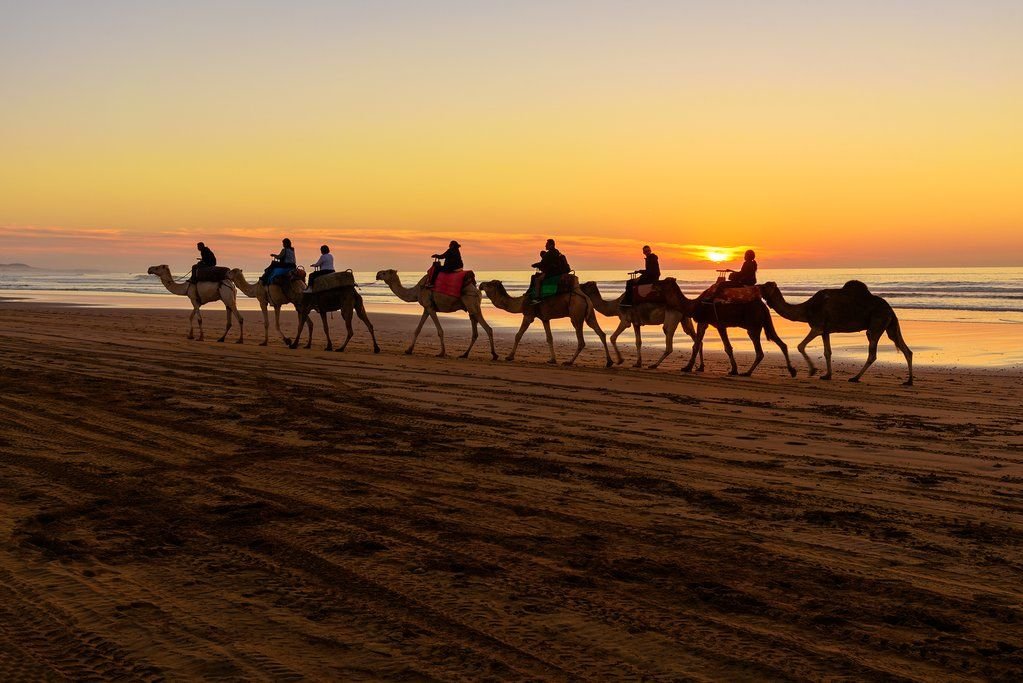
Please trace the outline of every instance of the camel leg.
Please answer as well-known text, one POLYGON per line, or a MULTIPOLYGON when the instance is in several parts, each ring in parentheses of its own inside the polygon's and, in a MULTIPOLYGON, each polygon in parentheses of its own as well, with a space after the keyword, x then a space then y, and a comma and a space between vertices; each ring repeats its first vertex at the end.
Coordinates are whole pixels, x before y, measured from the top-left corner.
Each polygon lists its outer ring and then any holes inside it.
POLYGON ((422 315, 416 328, 413 337, 409 346, 405 352, 407 355, 411 355, 417 340, 426 321, 430 315, 430 311, 424 308, 422 315))
POLYGON ((824 352, 826 367, 826 373, 819 378, 822 380, 830 380, 832 377, 832 365, 831 361, 832 353, 830 341, 830 334, 826 332, 822 332, 822 339, 824 347, 824 352))
POLYGON ((762 331, 758 328, 746 330, 753 344, 755 352, 755 360, 747 371, 741 374, 744 376, 751 376, 763 359, 765 354, 764 355, 760 337, 762 331))
POLYGON ((904 383, 905 386, 913 386, 913 370, 912 363, 913 353, 906 343, 902 335, 899 322, 896 317, 889 325, 886 331, 888 336, 903 354, 907 362, 909 374, 908 378, 904 383))
POLYGON ((702 348, 703 340, 708 324, 700 322, 698 325, 693 337, 694 341, 690 358, 686 366, 681 369, 682 372, 691 372, 695 364, 698 354, 702 355, 702 348))
POLYGON ((264 324, 264 341, 259 345, 264 346, 268 346, 268 338, 269 322, 267 302, 263 301, 259 301, 260 305, 264 324))
POLYGON ((376 340, 374 327, 370 321, 363 302, 361 298, 356 302, 355 311, 356 314, 367 328, 370 334, 373 346, 374 353, 380 353, 380 348, 376 340))
POLYGON ((869 346, 867 359, 864 365, 857 374, 849 379, 850 382, 859 382, 861 377, 865 372, 876 360, 878 343, 883 331, 871 328, 867 333, 869 346))
MULTIPOLYGON (((552 332, 549 320, 542 320, 546 338, 550 353, 550 358, 548 363, 552 364, 556 364, 556 360, 552 332)), ((567 361, 566 365, 571 365, 572 363, 578 355, 578 349, 577 352, 571 361, 567 361)), ((580 338, 581 336, 581 330, 579 330, 580 338)))
MULTIPOLYGON (((682 316, 681 324, 685 333, 692 339, 695 341, 696 337, 696 333, 693 327, 693 322, 691 318, 682 316)), ((705 368, 704 363, 703 351, 701 346, 699 361, 699 365, 696 370, 699 372, 703 372, 705 368)))
POLYGON ((611 358, 607 342, 606 336, 599 324, 596 317, 595 310, 587 299, 588 310, 585 319, 586 324, 597 334, 601 342, 605 352, 606 368, 611 368, 614 364, 611 358))
POLYGON ((219 342, 224 342, 228 333, 232 326, 232 318, 231 309, 225 301, 226 325, 225 330, 222 336, 216 340, 219 342))
MULTIPOLYGON (((292 349, 296 349, 300 343, 301 331, 304 329, 306 321, 309 317, 309 311, 299 310, 296 306, 296 311, 298 315, 298 328, 299 334, 292 340, 286 340, 288 348, 292 349)), ((311 334, 310 336, 310 344, 311 342, 311 334)))
MULTIPOLYGON (((327 343, 324 351, 329 351, 333 350, 332 340, 330 334, 326 311, 320 310, 320 314, 324 333, 326 337, 327 343)), ((310 341, 311 343, 311 336, 310 341)))
POLYGON ((797 372, 791 363, 787 346, 777 333, 769 313, 766 313, 767 317, 765 320, 764 328, 767 338, 774 342, 778 346, 782 353, 785 360, 787 369, 791 376, 795 377, 797 372))
POLYGON ((197 312, 197 308, 193 307, 193 309, 189 317, 189 330, 187 335, 187 339, 192 340, 194 339, 194 321, 196 317, 197 312))
POLYGON ((610 337, 610 343, 615 352, 617 359, 616 363, 620 365, 625 361, 617 345, 616 340, 623 332, 629 326, 629 322, 621 319, 617 327, 610 337))
MULTIPOLYGON (((291 339, 285 336, 280 326, 280 315, 281 307, 275 303, 273 305, 274 309, 275 327, 277 333, 281 337, 285 344, 290 346, 291 342, 291 339)), ((300 338, 302 329, 301 324, 297 333, 296 340, 300 338)))
POLYGON ((666 316, 666 320, 662 328, 665 338, 665 350, 657 361, 649 366, 650 369, 657 368, 673 351, 673 339, 679 323, 679 320, 672 320, 669 322, 666 316))
POLYGON ((237 305, 234 305, 231 310, 231 313, 237 318, 239 326, 239 337, 236 341, 237 344, 244 344, 244 322, 237 305))
POLYGON ((492 356, 492 360, 497 361, 498 357, 494 340, 492 328, 485 320, 480 312, 477 316, 480 325, 481 325, 488 336, 490 344, 492 356))
POLYGON ((804 358, 808 366, 810 376, 814 376, 818 371, 811 358, 806 351, 806 348, 808 344, 821 334, 820 330, 812 328, 808 334, 800 343, 797 348, 798 350, 804 358))
POLYGON ((446 350, 443 330, 437 314, 435 310, 430 310, 430 316, 436 328, 440 343, 440 351, 436 356, 441 358, 446 357, 446 350))
POLYGON ((522 324, 516 334, 511 351, 505 359, 509 361, 513 361, 518 346, 522 337, 533 321, 534 317, 524 315, 522 324))
POLYGON ((459 358, 467 358, 471 350, 475 344, 478 338, 478 323, 477 319, 473 313, 469 313, 469 318, 470 320, 472 333, 470 343, 468 347, 463 354, 460 355, 459 358))
MULTIPOLYGON (((298 335, 296 338, 296 344, 300 337, 306 326, 308 329, 307 343, 305 346, 306 349, 310 349, 312 345, 314 328, 313 320, 310 315, 305 315, 305 325, 299 324, 298 331, 298 335)), ((324 327, 326 330, 327 326, 325 323, 324 327)))
POLYGON ((347 305, 342 308, 341 312, 346 326, 346 340, 341 344, 337 350, 339 352, 343 352, 346 348, 352 338, 354 333, 353 324, 353 308, 351 305, 347 305))
POLYGON ((204 341, 204 331, 202 315, 200 307, 200 304, 196 303, 194 311, 196 318, 198 322, 199 334, 197 341, 204 341))
POLYGON ((641 327, 638 323, 633 323, 633 327, 635 336, 635 341, 637 356, 636 362, 634 363, 633 367, 639 368, 643 368, 641 350, 642 346, 641 327))
POLYGON ((737 364, 734 357, 733 348, 731 343, 725 325, 717 328, 720 337, 729 360, 731 368, 728 374, 731 375, 738 375, 737 364))

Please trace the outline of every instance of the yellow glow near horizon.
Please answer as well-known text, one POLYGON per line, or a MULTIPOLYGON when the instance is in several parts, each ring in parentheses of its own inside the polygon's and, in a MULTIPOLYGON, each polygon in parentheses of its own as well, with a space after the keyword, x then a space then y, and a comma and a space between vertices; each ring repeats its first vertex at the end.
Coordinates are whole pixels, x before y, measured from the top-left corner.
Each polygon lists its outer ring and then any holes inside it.
POLYGON ((720 249, 708 249, 705 253, 705 257, 710 261, 716 263, 720 263, 731 260, 732 256, 730 252, 720 249))

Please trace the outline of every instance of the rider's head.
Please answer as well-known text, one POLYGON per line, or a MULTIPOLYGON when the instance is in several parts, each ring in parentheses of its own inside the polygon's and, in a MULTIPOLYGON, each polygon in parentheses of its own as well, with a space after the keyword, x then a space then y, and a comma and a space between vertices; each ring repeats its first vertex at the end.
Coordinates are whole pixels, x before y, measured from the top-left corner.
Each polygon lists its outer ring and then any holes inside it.
POLYGON ((327 245, 322 245, 320 248, 321 254, 325 254, 329 253, 330 249, 327 245))
POLYGON ((198 242, 197 245, 196 244, 198 250, 201 250, 205 248, 205 244, 202 242, 198 242))
POLYGON ((453 240, 449 243, 449 248, 460 248, 461 245, 457 242, 457 241, 453 240))
POLYGON ((756 257, 754 250, 750 249, 745 252, 744 257, 745 261, 751 261, 755 259, 756 257))
POLYGON ((546 249, 550 250, 555 248, 555 240, 553 239, 548 239, 546 242, 546 249))
POLYGON ((282 245, 286 248, 291 248, 292 246, 291 240, 288 238, 284 238, 282 241, 282 245))
POLYGON ((647 245, 643 246, 642 251, 644 255, 650 255, 652 251, 650 246, 647 245))

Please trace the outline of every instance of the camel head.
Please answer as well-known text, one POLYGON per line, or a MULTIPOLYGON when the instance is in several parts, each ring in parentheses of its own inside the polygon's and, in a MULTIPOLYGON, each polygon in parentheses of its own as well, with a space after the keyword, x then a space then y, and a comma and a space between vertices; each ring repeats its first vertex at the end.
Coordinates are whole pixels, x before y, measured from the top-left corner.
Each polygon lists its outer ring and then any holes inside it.
POLYGON ((581 289, 588 297, 599 296, 600 292, 597 283, 594 281, 588 281, 581 284, 580 287, 581 289))
POLYGON ((168 265, 162 264, 164 265, 155 265, 149 267, 147 273, 150 275, 156 275, 161 277, 165 274, 170 275, 170 270, 168 265))
POLYGON ((492 300, 495 294, 506 294, 506 291, 502 283, 499 280, 483 281, 478 286, 479 290, 484 293, 492 300))
POLYGON ((760 287, 761 294, 763 299, 769 301, 779 296, 780 296, 780 290, 778 286, 775 282, 772 281, 761 284, 760 287))
POLYGON ((397 271, 392 269, 378 271, 376 275, 375 280, 379 281, 390 282, 397 278, 397 271))

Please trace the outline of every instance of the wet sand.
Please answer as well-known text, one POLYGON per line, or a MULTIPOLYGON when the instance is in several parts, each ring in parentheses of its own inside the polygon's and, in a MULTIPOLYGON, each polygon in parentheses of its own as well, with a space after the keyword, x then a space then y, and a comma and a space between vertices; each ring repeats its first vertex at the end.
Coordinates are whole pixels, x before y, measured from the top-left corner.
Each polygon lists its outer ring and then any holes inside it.
MULTIPOLYGON (((362 328, 345 354, 260 347, 252 313, 246 345, 186 342, 184 312, 68 308, 0 303, 0 605, 0 678, 253 679, 680 679, 1019 680, 1023 675, 1023 385, 1019 371, 919 369, 916 388, 901 387, 904 366, 877 366, 856 386, 844 365, 832 383, 784 374, 774 349, 753 379, 726 377, 723 357, 711 353, 703 376, 681 376, 677 355, 656 371, 603 367, 593 336, 576 369, 547 366, 542 331, 532 330, 517 363, 490 362, 482 338, 470 360, 435 359, 436 337, 425 332, 416 356, 400 355, 415 319, 374 314, 383 353, 373 356, 362 328)), ((449 351, 462 352, 468 325, 461 317, 445 316, 449 351)), ((510 347, 509 333, 501 331, 499 353, 510 347)))

